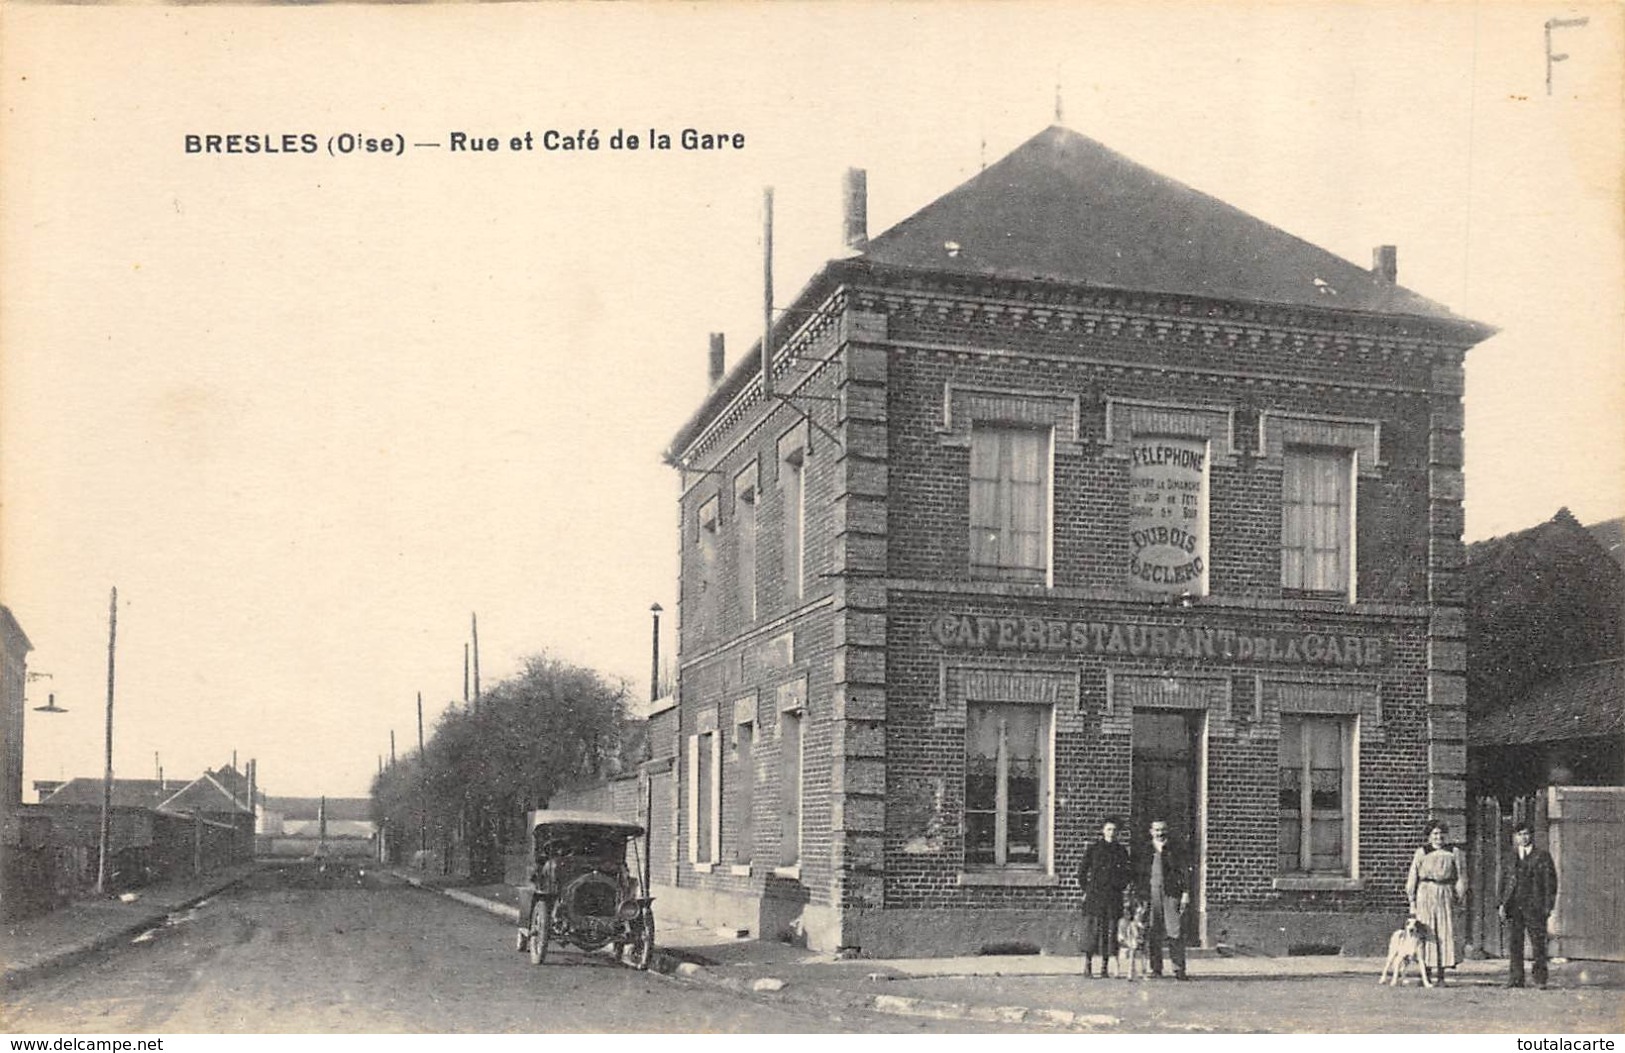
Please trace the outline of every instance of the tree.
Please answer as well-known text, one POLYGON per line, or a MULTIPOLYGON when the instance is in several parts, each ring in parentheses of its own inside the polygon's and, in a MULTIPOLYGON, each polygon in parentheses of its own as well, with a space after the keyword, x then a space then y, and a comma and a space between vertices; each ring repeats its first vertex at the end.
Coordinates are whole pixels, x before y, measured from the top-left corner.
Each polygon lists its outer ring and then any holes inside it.
POLYGON ((427 800, 431 844, 449 845, 459 832, 469 845, 471 875, 476 880, 499 880, 501 850, 517 832, 524 811, 543 806, 559 788, 586 779, 620 773, 623 744, 640 748, 626 713, 627 689, 596 672, 539 654, 526 658, 521 672, 484 693, 477 708, 450 707, 437 722, 423 755, 387 769, 374 782, 374 814, 412 831, 421 802, 427 800))

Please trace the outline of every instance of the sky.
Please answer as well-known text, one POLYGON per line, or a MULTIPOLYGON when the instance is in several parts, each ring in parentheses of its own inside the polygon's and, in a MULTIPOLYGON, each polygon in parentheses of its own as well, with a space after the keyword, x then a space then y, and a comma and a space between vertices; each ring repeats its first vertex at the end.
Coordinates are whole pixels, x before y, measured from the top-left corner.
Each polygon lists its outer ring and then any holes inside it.
POLYGON ((415 747, 418 691, 429 723, 463 695, 463 650, 477 611, 482 687, 543 651, 648 692, 651 603, 666 608, 661 651, 672 656, 677 570, 677 477, 660 455, 705 394, 707 333, 726 332, 730 368, 760 331, 760 190, 775 187, 775 282, 780 307, 840 248, 840 175, 850 165, 868 170, 870 234, 880 233, 1057 120, 1153 168, 1364 266, 1376 244, 1397 244, 1400 284, 1501 331, 1467 356, 1467 538, 1527 528, 1567 506, 1586 524, 1625 514, 1625 242, 1621 229, 1621 8, 1482 4, 730 4, 272 7, 0 7, 0 591, 31 639, 29 706, 54 693, 67 715, 26 714, 26 780, 101 775, 111 588, 118 588, 114 770, 120 777, 184 777, 252 756, 270 794, 364 795, 381 757, 415 747), (187 134, 315 135, 318 153, 187 154, 187 134), (404 141, 405 153, 327 153, 340 133, 404 141), (744 134, 743 149, 681 150, 681 129, 744 134), (543 150, 546 130, 598 132, 600 150, 543 150), (611 134, 670 133, 674 150, 610 150, 611 134), (1549 96, 1544 20, 1588 16, 1588 25, 1559 30, 1549 96), (451 133, 499 137, 498 152, 450 152, 451 133), (506 148, 528 130, 534 149, 506 148))

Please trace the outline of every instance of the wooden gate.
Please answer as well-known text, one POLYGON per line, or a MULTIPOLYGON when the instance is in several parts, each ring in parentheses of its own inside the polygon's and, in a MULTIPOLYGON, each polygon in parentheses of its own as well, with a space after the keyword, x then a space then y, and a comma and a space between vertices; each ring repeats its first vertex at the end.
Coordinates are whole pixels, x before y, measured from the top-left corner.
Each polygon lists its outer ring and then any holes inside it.
POLYGON ((1625 867, 1625 787, 1554 787, 1547 790, 1549 827, 1547 842, 1559 872, 1558 895, 1551 926, 1553 937, 1551 952, 1554 956, 1587 959, 1625 960, 1625 867))
POLYGON ((1513 799, 1511 809, 1503 809, 1496 798, 1480 798, 1469 812, 1466 849, 1469 874, 1469 891, 1466 905, 1467 923, 1466 941, 1487 956, 1504 957, 1507 951, 1504 928, 1498 914, 1498 892, 1506 870, 1512 865, 1511 832, 1517 823, 1528 821, 1535 829, 1538 844, 1546 844, 1546 799, 1543 794, 1513 799))
POLYGON ((1498 893, 1506 869, 1512 865, 1511 830, 1525 820, 1534 827, 1537 844, 1550 850, 1559 875, 1557 903, 1550 924, 1550 952, 1554 957, 1625 960, 1625 870, 1618 861, 1625 858, 1625 787, 1551 787, 1541 794, 1513 800, 1511 809, 1503 809, 1494 798, 1480 798, 1470 812, 1467 846, 1470 888, 1467 906, 1469 941, 1488 956, 1505 957, 1508 936, 1498 916, 1498 893))
POLYGON ((646 808, 652 807, 652 811, 646 820, 649 836, 650 867, 653 885, 676 885, 675 825, 671 805, 673 776, 671 770, 650 773, 646 808))

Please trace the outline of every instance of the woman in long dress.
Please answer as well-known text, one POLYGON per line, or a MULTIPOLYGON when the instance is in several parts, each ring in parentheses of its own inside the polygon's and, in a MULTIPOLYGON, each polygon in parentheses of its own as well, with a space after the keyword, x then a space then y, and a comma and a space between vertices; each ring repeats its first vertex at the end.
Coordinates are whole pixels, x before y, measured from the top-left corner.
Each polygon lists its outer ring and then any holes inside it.
POLYGON ((1081 939, 1084 955, 1084 977, 1093 976, 1092 959, 1096 954, 1101 957, 1101 977, 1108 976, 1108 965, 1117 952, 1116 922, 1122 909, 1123 893, 1132 876, 1127 849, 1115 839, 1120 825, 1115 816, 1104 819, 1100 840, 1086 848, 1078 873, 1082 899, 1081 939))
POLYGON ((1406 885, 1411 914, 1427 928, 1429 938, 1423 945, 1423 967, 1434 971, 1437 983, 1444 984, 1444 970, 1457 964, 1453 914, 1457 904, 1465 899, 1467 888, 1467 870, 1461 851, 1445 844, 1447 826, 1438 820, 1431 820, 1426 827, 1426 845, 1417 849, 1412 861, 1406 885))

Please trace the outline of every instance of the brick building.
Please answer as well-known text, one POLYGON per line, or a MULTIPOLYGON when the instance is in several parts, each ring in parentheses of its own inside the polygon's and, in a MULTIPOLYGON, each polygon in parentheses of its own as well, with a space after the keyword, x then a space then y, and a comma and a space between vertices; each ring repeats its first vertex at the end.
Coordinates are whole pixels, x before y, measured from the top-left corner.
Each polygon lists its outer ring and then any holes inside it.
POLYGON ((664 912, 874 954, 945 953, 1020 942, 1075 953, 1076 863, 1106 815, 1124 815, 1138 834, 1160 813, 1198 859, 1195 937, 1280 952, 1305 944, 1369 950, 1395 926, 1408 859, 1430 814, 1463 828, 1465 751, 1461 402, 1464 352, 1493 331, 1398 286, 1391 247, 1367 271, 1055 126, 872 241, 849 214, 853 251, 825 266, 782 313, 773 333, 770 393, 754 351, 723 376, 668 451, 682 475, 676 774, 668 798, 674 825, 664 912))
POLYGON ((25 702, 27 654, 34 649, 10 609, 0 604, 0 915, 9 916, 25 875, 21 857, 21 831, 19 817, 22 802, 25 702))

